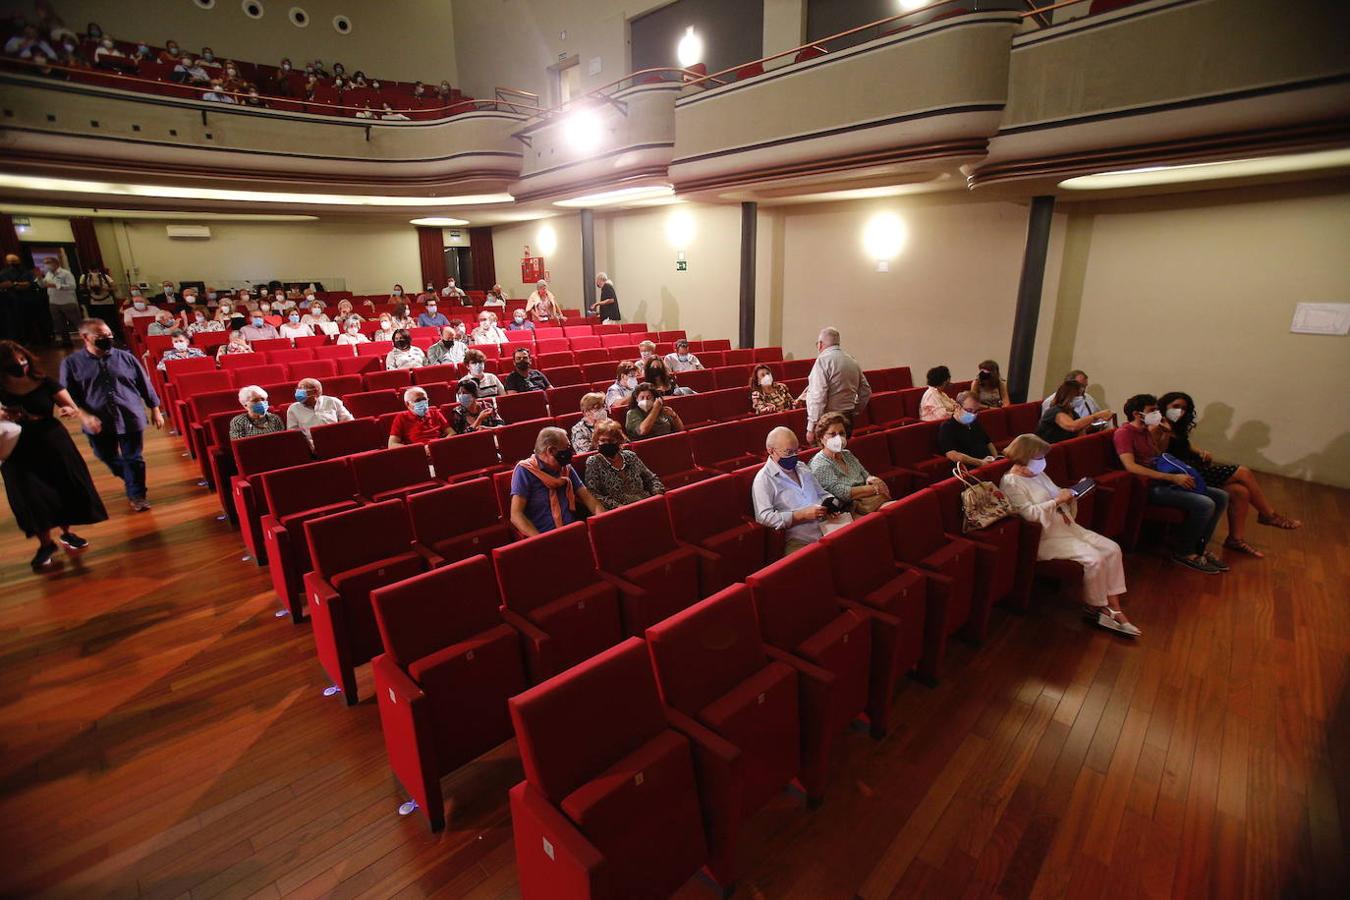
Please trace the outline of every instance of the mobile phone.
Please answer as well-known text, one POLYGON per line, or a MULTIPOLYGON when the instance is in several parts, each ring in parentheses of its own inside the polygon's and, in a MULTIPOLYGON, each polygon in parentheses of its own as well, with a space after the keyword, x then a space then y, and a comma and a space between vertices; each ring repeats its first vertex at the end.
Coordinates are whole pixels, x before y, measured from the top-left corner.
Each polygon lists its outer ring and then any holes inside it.
POLYGON ((1095 487, 1095 481, 1089 477, 1085 477, 1069 489, 1075 498, 1081 497, 1090 491, 1095 487))

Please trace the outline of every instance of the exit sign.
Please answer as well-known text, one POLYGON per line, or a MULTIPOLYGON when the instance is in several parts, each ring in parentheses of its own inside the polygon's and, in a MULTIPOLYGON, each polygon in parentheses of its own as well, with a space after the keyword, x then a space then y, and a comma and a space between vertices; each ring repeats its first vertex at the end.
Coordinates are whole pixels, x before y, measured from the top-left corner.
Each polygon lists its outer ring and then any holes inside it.
POLYGON ((687 261, 683 260, 677 260, 676 263, 676 272, 682 272, 687 271, 687 261))

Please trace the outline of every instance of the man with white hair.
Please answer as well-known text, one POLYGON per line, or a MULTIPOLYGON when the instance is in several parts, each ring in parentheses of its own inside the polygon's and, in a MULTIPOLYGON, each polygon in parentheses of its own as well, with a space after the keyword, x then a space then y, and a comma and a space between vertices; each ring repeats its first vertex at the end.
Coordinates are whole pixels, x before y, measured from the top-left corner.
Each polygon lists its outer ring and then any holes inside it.
POLYGON ((593 309, 593 314, 598 316, 602 323, 609 321, 620 322, 620 314, 616 291, 612 282, 606 273, 601 272, 596 274, 595 283, 596 287, 600 289, 600 295, 593 309))
POLYGON ((835 327, 827 327, 819 333, 817 344, 818 357, 809 375, 808 384, 803 396, 807 410, 806 432, 810 442, 814 442, 814 427, 817 420, 827 412, 840 412, 852 421, 852 417, 865 408, 871 396, 871 388, 858 362, 840 347, 840 332, 835 327))
POLYGON ((559 528, 577 521, 576 505, 579 500, 591 514, 600 514, 604 509, 570 465, 574 454, 568 433, 560 427, 549 426, 540 430, 532 456, 516 464, 511 483, 510 521, 513 527, 526 538, 559 528))
POLYGON ((508 337, 505 331, 499 327, 496 314, 485 309, 480 312, 478 319, 478 326, 470 333, 470 344, 500 344, 508 342, 508 337))
POLYGON ((535 323, 547 323, 551 325, 561 325, 563 318, 563 311, 554 294, 549 290, 547 281, 542 279, 536 283, 536 289, 527 300, 525 311, 528 317, 535 323))
POLYGON ((271 412, 267 392, 257 385, 249 385, 240 389, 238 396, 240 404, 245 411, 232 419, 229 428, 229 439, 233 441, 261 435, 284 431, 286 427, 280 416, 271 412))
POLYGON ((756 521, 769 528, 786 532, 785 556, 821 539, 823 533, 822 524, 831 514, 824 504, 828 495, 820 486, 807 466, 798 465, 799 439, 791 429, 781 426, 771 429, 766 439, 767 459, 752 483, 752 498, 756 521))
POLYGON ((406 409, 398 414, 392 423, 387 446, 391 448, 413 444, 424 444, 436 439, 450 436, 453 432, 445 415, 436 407, 430 404, 427 392, 422 387, 414 386, 405 390, 403 397, 406 409))
POLYGON ((312 446, 311 427, 350 421, 354 418, 340 398, 324 394, 321 382, 314 378, 303 378, 298 383, 294 395, 295 401, 287 409, 286 424, 288 430, 300 430, 312 446))

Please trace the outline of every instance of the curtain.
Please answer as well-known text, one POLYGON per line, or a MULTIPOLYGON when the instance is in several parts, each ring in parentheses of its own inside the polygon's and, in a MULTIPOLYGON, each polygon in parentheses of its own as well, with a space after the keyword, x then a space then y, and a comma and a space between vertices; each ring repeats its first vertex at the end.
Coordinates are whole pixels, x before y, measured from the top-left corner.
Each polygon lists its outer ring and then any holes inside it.
POLYGON ((0 213, 0 256, 11 253, 21 256, 21 244, 15 231, 15 227, 12 217, 7 214, 0 213))
POLYGON ((470 228, 469 233, 472 272, 470 286, 477 290, 488 291, 496 282, 495 263, 493 250, 492 229, 486 226, 470 228))
POLYGON ((438 289, 445 284, 446 277, 443 233, 441 227, 417 226, 418 243, 421 267, 422 281, 412 293, 416 294, 428 282, 438 289))
POLYGON ((80 268, 84 273, 95 269, 102 271, 104 262, 92 219, 88 217, 70 217, 69 222, 73 235, 80 268))

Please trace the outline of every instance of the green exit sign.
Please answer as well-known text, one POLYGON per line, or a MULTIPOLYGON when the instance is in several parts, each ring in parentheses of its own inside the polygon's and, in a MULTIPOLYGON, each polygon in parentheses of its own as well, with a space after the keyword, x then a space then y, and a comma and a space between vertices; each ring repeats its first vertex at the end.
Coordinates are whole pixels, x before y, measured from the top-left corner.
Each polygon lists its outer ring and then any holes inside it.
POLYGON ((683 260, 677 260, 676 263, 676 272, 682 272, 687 271, 687 261, 683 260))

